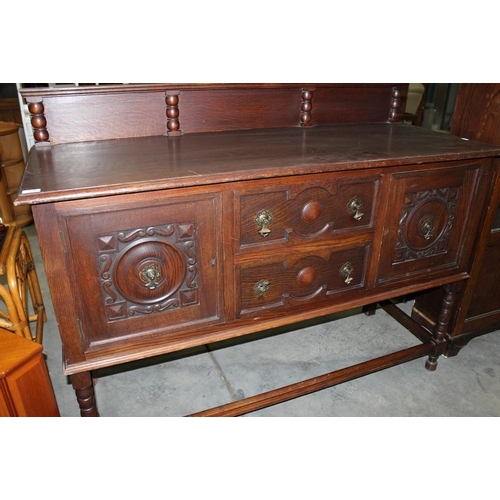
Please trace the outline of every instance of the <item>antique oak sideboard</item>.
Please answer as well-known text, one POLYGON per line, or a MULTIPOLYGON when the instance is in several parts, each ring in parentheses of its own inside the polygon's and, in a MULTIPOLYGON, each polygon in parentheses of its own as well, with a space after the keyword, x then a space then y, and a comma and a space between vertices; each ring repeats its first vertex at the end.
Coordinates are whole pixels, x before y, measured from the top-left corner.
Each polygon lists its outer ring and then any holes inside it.
POLYGON ((36 88, 21 90, 30 111, 35 140, 16 204, 31 204, 64 351, 64 371, 71 379, 83 416, 98 416, 92 370, 211 343, 358 307, 374 313, 374 304, 380 304, 415 336, 417 345, 353 366, 201 412, 197 416, 239 415, 421 357, 427 357, 426 368, 433 371, 450 340, 447 329, 457 291, 468 277, 475 248, 479 245, 485 220, 492 216, 491 191, 499 171, 500 148, 399 123, 407 84, 210 84, 136 84, 83 87, 36 88), (394 305, 393 298, 436 287, 445 287, 437 325, 432 332, 418 324, 394 305))

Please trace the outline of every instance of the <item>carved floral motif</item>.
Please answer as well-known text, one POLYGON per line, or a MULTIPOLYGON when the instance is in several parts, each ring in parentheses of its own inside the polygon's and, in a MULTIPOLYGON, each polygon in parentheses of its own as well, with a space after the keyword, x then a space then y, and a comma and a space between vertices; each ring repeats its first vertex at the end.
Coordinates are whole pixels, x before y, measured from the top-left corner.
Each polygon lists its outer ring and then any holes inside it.
POLYGON ((95 241, 99 264, 102 295, 108 321, 121 320, 139 315, 151 314, 192 305, 199 303, 196 239, 196 227, 194 222, 139 228, 125 231, 118 231, 96 236, 95 241))
POLYGON ((427 257, 447 252, 455 217, 460 192, 459 188, 444 188, 405 194, 404 206, 400 215, 400 219, 397 233, 396 250, 394 262, 403 262, 427 257), (426 233, 422 230, 427 227, 428 221, 432 221, 433 232, 426 233))

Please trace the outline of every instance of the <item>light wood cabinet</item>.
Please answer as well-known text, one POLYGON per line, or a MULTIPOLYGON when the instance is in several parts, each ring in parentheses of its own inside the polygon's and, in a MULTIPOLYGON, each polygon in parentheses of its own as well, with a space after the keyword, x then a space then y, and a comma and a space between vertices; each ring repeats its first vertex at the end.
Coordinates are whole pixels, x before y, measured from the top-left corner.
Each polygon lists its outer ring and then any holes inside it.
POLYGON ((59 412, 52 385, 42 353, 43 349, 41 345, 4 330, 0 330, 0 417, 59 417, 59 412))
POLYGON ((30 206, 14 206, 14 201, 17 197, 19 187, 25 168, 25 164, 19 134, 19 125, 13 122, 0 122, 0 211, 3 223, 7 225, 22 227, 32 223, 33 219, 30 206))

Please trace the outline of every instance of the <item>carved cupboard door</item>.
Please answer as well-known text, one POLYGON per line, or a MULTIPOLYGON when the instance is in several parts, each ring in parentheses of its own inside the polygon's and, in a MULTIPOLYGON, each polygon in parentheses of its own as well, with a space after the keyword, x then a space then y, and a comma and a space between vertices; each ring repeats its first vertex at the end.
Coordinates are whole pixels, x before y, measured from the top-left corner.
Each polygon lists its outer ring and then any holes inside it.
POLYGON ((68 261, 68 279, 78 276, 78 283, 84 283, 84 289, 74 291, 78 307, 77 313, 84 351, 88 352, 110 348, 127 338, 127 345, 143 342, 153 337, 157 339, 177 335, 187 328, 193 330, 204 325, 221 321, 222 302, 220 237, 217 230, 220 206, 219 194, 207 194, 166 196, 165 191, 58 204, 59 223, 68 261))
POLYGON ((480 214, 474 207, 479 205, 481 194, 477 192, 478 183, 483 171, 484 164, 478 162, 466 164, 462 162, 460 168, 441 170, 438 164, 429 165, 410 171, 399 172, 392 175, 387 222, 384 227, 384 236, 381 251, 378 284, 382 285, 420 277, 429 279, 448 271, 468 272, 468 264, 463 257, 473 242, 476 231, 476 225, 480 214))

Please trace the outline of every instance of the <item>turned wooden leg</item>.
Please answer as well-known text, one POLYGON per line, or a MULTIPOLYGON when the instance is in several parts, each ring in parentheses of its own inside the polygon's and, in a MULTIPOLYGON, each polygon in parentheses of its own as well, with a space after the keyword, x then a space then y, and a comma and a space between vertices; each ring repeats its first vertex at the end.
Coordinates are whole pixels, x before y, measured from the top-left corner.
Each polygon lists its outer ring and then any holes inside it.
POLYGON ((80 409, 80 413, 82 417, 99 417, 95 396, 93 379, 91 372, 84 372, 76 374, 70 376, 71 382, 76 394, 77 399, 80 409))
POLYGON ((445 293, 443 298, 440 312, 436 324, 433 335, 436 347, 433 353, 429 357, 425 366, 428 371, 435 371, 437 367, 437 361, 440 355, 444 353, 447 345, 447 332, 457 294, 461 287, 461 282, 449 284, 444 286, 445 293))
POLYGON ((375 304, 370 304, 363 306, 362 311, 366 316, 370 316, 375 315, 377 307, 377 303, 373 303, 375 304))

